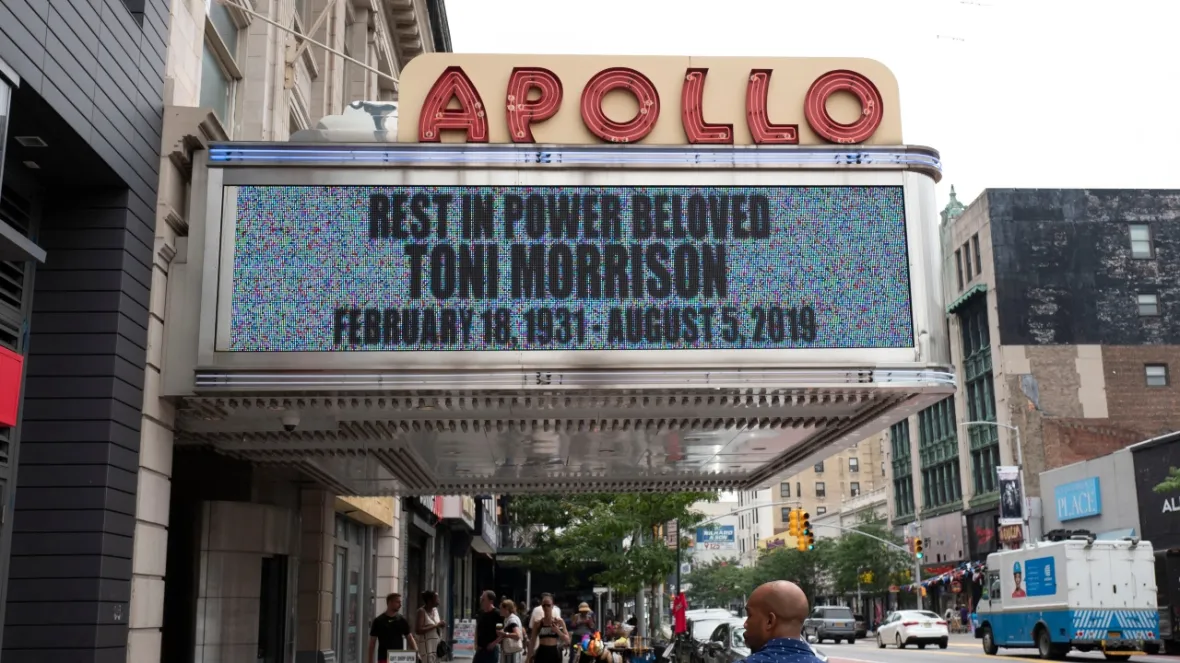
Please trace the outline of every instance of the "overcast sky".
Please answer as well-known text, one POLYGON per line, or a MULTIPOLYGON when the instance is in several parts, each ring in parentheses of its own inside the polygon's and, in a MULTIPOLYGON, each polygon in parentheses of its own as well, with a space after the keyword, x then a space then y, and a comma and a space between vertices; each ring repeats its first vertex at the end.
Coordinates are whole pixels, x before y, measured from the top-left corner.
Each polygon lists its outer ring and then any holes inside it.
POLYGON ((1180 188, 1180 0, 892 0, 724 0, 600 0, 590 3, 567 0, 445 0, 455 52, 681 55, 847 56, 876 58, 891 68, 900 82, 905 142, 934 147, 942 152, 945 172, 938 203, 943 204, 950 183, 967 204, 986 187, 1099 187, 1180 188))

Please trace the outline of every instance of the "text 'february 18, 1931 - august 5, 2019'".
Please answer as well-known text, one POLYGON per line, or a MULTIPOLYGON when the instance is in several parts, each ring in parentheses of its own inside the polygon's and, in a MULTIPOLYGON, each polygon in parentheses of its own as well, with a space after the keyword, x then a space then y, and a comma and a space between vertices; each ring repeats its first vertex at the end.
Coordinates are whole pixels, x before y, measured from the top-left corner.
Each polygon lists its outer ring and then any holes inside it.
POLYGON ((792 187, 246 186, 237 188, 229 350, 250 352, 902 348, 914 345, 904 204, 901 187, 792 187))

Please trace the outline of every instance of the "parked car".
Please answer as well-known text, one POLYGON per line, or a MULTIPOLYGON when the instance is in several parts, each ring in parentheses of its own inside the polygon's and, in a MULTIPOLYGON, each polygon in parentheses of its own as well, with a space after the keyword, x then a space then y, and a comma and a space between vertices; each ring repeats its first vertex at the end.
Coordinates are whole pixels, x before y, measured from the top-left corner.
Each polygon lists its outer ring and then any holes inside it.
POLYGON ((810 616, 804 621, 802 633, 805 639, 814 638, 814 642, 821 643, 828 638, 838 645, 843 640, 847 640, 850 644, 854 644, 857 636, 855 620, 850 608, 843 606, 820 606, 814 608, 810 616))
POLYGON ((730 629, 744 626, 744 618, 730 616, 722 619, 708 619, 696 620, 689 623, 689 631, 694 642, 694 646, 690 658, 690 663, 710 663, 714 657, 709 650, 715 636, 720 638, 719 633, 728 633, 730 629))
MULTIPOLYGON (((751 651, 745 642, 745 625, 734 625, 730 623, 719 625, 713 632, 708 642, 706 642, 702 648, 705 663, 737 663, 750 656, 751 651)), ((828 663, 828 657, 819 649, 808 643, 816 657, 823 663, 828 663)))
POLYGON ((911 644, 917 645, 919 649, 924 649, 929 644, 936 644, 942 649, 948 648, 949 634, 947 622, 936 613, 928 611, 907 610, 890 613, 877 629, 876 641, 879 648, 884 648, 890 643, 901 649, 911 644))
POLYGON ((867 637, 868 629, 868 625, 864 616, 859 614, 854 614, 856 637, 859 638, 863 638, 867 637))

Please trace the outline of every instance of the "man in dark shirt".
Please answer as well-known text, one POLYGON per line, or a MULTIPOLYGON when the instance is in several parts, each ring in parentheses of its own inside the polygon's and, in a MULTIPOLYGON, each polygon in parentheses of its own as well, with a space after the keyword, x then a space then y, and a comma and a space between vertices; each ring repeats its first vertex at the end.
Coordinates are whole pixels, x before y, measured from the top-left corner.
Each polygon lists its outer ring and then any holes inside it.
POLYGON ((376 649, 377 661, 384 662, 388 660, 388 652, 392 650, 397 651, 405 651, 408 640, 410 650, 417 649, 415 640, 412 634, 408 620, 400 612, 402 601, 401 595, 397 593, 391 593, 386 598, 386 611, 374 619, 371 625, 367 660, 370 662, 374 660, 374 650, 376 649))
POLYGON ((498 663, 500 638, 497 632, 503 620, 496 607, 496 593, 489 590, 482 593, 480 601, 480 613, 477 618, 475 640, 476 649, 473 659, 473 663, 498 663))

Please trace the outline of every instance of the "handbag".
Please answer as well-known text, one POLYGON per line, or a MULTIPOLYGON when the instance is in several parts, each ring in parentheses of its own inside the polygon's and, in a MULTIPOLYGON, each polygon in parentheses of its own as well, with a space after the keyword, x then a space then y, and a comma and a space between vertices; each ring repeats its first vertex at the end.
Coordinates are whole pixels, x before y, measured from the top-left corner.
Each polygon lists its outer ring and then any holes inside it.
POLYGON ((507 638, 501 641, 501 649, 504 654, 516 654, 523 651, 523 638, 524 636, 519 618, 513 616, 508 619, 507 625, 515 625, 517 628, 517 632, 522 638, 516 639, 507 638))
POLYGON ((445 640, 440 640, 436 649, 436 655, 439 660, 447 660, 451 655, 451 645, 445 640))

